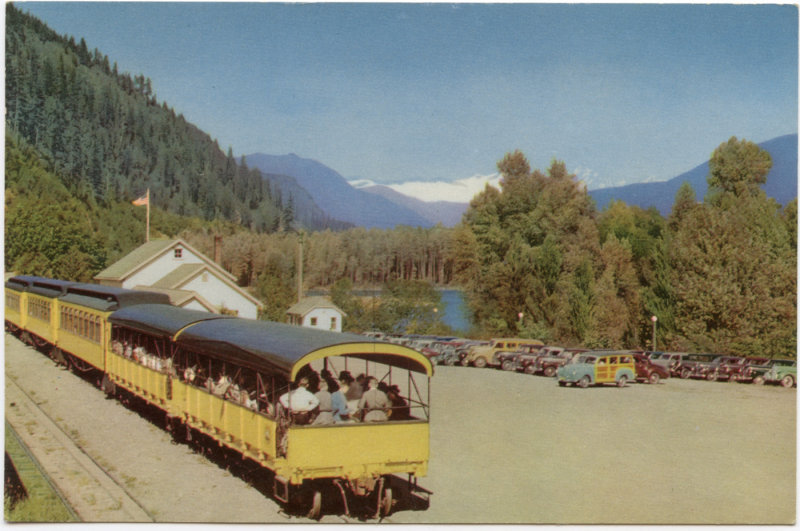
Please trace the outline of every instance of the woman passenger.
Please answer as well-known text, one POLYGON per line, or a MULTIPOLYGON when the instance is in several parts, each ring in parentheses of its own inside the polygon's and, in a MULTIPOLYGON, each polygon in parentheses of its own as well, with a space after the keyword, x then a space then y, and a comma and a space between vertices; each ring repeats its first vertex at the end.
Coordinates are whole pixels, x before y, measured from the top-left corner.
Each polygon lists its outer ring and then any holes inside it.
POLYGON ((346 400, 344 395, 340 390, 338 383, 332 378, 328 378, 326 381, 328 389, 331 394, 331 405, 334 422, 344 422, 349 421, 349 414, 346 400))
POLYGON ((320 380, 318 383, 319 390, 315 394, 315 395, 319 401, 319 410, 318 414, 311 424, 315 425, 324 425, 333 424, 334 420, 332 406, 332 396, 328 389, 328 383, 324 380, 320 380))

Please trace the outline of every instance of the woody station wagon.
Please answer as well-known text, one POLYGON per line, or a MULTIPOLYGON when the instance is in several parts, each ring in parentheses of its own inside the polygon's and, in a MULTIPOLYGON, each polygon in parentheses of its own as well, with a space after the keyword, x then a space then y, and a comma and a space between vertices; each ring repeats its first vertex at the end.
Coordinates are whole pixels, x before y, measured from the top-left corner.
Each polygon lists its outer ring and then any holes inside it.
POLYGON ((582 388, 597 384, 613 383, 623 388, 628 381, 635 381, 636 375, 633 355, 628 352, 609 351, 605 352, 593 352, 580 355, 575 361, 559 368, 557 372, 559 386, 564 386, 575 383, 582 388))

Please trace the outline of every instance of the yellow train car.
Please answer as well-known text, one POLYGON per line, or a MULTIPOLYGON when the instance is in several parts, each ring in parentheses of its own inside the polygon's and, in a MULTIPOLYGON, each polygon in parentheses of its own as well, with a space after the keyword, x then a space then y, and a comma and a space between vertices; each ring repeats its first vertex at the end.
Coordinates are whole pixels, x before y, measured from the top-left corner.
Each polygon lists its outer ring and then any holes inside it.
POLYGON ((112 341, 108 375, 114 382, 160 406, 190 434, 194 431, 204 434, 274 473, 274 497, 288 505, 300 499, 308 503, 308 516, 319 517, 323 492, 337 492, 346 515, 356 506, 371 507, 371 513, 379 517, 388 514, 393 504, 392 484, 397 474, 407 474, 415 487, 417 478, 426 475, 429 456, 430 379, 433 369, 427 358, 412 349, 355 335, 322 331, 285 324, 224 317, 159 305, 137 305, 113 313, 109 318, 112 325, 112 341), (291 409, 281 405, 281 398, 302 376, 313 381, 313 375, 338 374, 344 371, 362 373, 394 387, 407 405, 408 414, 403 420, 361 421, 356 410, 348 421, 300 424, 291 409), (134 354, 125 355, 125 349, 140 348, 144 356, 158 354, 170 368, 160 373, 168 398, 154 402, 145 379, 131 370, 134 354))
MULTIPOLYGON (((22 339, 41 348, 56 344, 58 337, 58 327, 59 297, 65 294, 67 287, 78 284, 74 282, 30 276, 19 276, 10 278, 6 285, 25 286, 23 291, 12 290, 12 294, 19 294, 19 319, 18 324, 22 339)), ((16 302, 15 296, 10 299, 6 296, 6 314, 13 316, 17 307, 8 305, 16 302)))
POLYGON ((58 331, 55 343, 55 358, 60 358, 66 353, 70 363, 80 370, 85 371, 96 369, 108 372, 106 364, 110 330, 108 319, 112 312, 130 306, 142 304, 157 304, 168 305, 170 301, 167 295, 160 293, 81 283, 67 286, 64 294, 58 298, 58 313, 52 316, 58 331))
POLYGON ((26 290, 32 285, 34 277, 24 276, 18 276, 8 279, 5 283, 5 326, 6 330, 16 334, 25 327, 27 315, 26 305, 27 299, 26 290))

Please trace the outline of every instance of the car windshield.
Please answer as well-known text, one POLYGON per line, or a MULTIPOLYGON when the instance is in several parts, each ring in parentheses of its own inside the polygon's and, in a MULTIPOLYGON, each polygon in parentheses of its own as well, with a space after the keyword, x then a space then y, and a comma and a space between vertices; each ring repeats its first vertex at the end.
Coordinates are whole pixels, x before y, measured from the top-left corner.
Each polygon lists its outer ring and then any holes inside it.
POLYGON ((583 355, 578 358, 578 363, 581 363, 592 364, 596 361, 597 357, 592 355, 583 355))

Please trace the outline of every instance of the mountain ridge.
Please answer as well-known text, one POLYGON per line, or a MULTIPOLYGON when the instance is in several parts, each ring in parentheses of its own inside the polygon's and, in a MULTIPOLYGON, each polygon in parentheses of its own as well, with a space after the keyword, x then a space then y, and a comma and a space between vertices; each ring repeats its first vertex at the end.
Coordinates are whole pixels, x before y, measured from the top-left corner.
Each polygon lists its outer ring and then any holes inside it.
POLYGON ((294 178, 300 186, 306 190, 314 201, 332 218, 368 228, 393 228, 398 225, 430 227, 434 224, 416 212, 376 194, 371 194, 354 188, 336 171, 315 160, 301 157, 293 153, 286 155, 270 155, 262 153, 255 153, 244 156, 249 165, 259 169, 262 173, 284 175, 294 178))
MULTIPOLYGON (((334 170, 315 160, 303 158, 293 153, 286 155, 268 155, 260 153, 246 156, 246 161, 267 175, 284 175, 295 180, 327 215, 335 219, 369 228, 392 228, 398 225, 429 227, 438 224, 448 227, 455 226, 469 207, 469 202, 438 200, 423 200, 403 193, 388 185, 378 184, 365 179, 348 181, 334 170)), ((669 214, 678 190, 684 182, 689 182, 700 200, 704 197, 708 189, 707 178, 709 171, 708 160, 692 169, 666 181, 646 182, 589 190, 589 194, 595 201, 599 211, 616 199, 644 209, 655 207, 664 216, 669 214)), ((797 196, 797 134, 789 134, 773 138, 758 145, 770 153, 773 165, 762 188, 771 197, 783 206, 797 196)))

